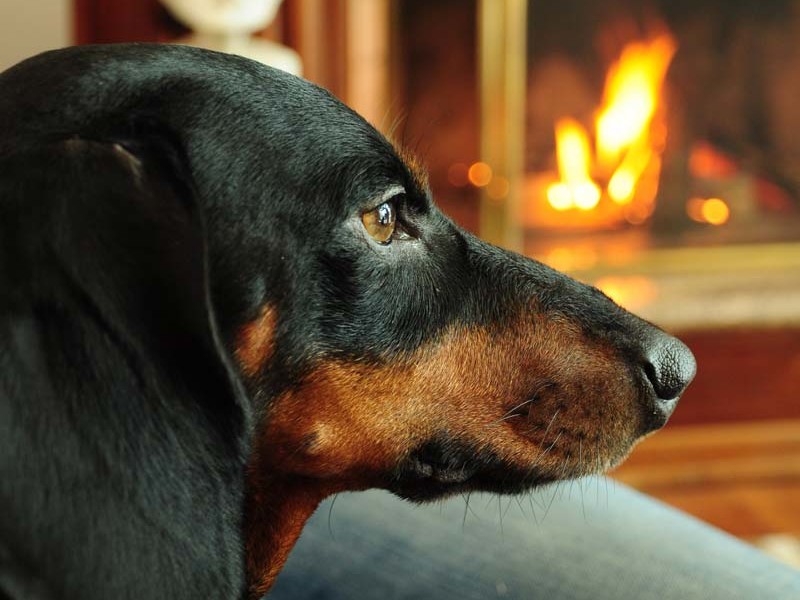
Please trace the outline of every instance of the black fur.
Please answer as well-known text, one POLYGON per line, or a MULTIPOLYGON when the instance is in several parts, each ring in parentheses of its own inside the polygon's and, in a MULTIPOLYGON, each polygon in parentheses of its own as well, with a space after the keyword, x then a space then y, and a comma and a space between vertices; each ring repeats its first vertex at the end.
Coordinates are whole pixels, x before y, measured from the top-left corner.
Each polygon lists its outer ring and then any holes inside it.
MULTIPOLYGON (((0 566, 0 595, 13 598, 233 598, 244 594, 241 525, 243 478, 253 421, 279 391, 295 384, 323 357, 380 364, 414 351, 453 324, 500 326, 530 306, 578 322, 589 337, 606 340, 631 364, 631 377, 646 383, 638 366, 650 327, 620 309, 599 292, 568 279, 541 264, 489 246, 455 227, 431 202, 429 194, 383 136, 317 86, 240 58, 177 46, 123 45, 56 50, 28 60, 0 75, 0 566), (280 314, 274 345, 280 349, 256 386, 245 385, 231 358, 238 328, 268 303, 280 314), (392 184, 406 189, 399 203, 400 234, 389 247, 375 244, 360 227, 359 217, 392 184)), ((398 492, 416 498, 437 493, 424 479, 455 483, 469 456, 499 472, 508 466, 443 436, 410 453, 394 475, 398 492)), ((503 489, 505 478, 488 476, 485 487, 503 489)))

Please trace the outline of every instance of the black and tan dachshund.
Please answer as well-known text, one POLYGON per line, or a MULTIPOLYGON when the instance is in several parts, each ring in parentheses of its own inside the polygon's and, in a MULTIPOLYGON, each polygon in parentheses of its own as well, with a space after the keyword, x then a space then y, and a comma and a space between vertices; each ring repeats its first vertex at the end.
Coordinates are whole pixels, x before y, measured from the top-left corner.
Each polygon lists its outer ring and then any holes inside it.
POLYGON ((513 494, 548 482, 602 471, 622 460, 637 440, 665 423, 696 367, 685 345, 618 307, 600 292, 524 257, 488 245, 458 228, 433 205, 424 174, 360 117, 311 83, 238 57, 178 46, 124 45, 77 48, 44 53, 0 75, 0 598, 236 598, 266 593, 307 519, 326 495, 379 486, 416 502, 474 489, 513 494))

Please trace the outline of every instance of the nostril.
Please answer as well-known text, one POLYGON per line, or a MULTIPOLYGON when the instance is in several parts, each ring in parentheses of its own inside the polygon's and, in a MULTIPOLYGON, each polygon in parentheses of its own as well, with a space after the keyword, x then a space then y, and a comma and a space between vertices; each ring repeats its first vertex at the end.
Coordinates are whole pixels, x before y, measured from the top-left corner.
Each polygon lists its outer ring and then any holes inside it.
POLYGON ((661 333, 658 337, 650 342, 646 350, 645 361, 643 367, 645 374, 652 385, 657 397, 662 400, 671 400, 679 397, 694 377, 696 370, 696 363, 694 357, 689 348, 675 338, 661 333))
POLYGON ((656 392, 659 398, 663 397, 662 396, 658 389, 660 386, 658 375, 655 366, 650 362, 645 362, 643 367, 645 374, 656 392))

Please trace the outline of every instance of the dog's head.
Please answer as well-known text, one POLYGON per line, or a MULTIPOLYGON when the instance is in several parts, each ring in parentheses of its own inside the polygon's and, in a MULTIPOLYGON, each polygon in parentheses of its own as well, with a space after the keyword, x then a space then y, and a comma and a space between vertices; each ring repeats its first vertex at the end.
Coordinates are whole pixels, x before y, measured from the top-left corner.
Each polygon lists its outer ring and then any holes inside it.
MULTIPOLYGON (((204 217, 212 307, 226 352, 236 364, 258 418, 252 441, 249 512, 254 536, 292 536, 323 496, 342 490, 381 487, 418 501, 469 490, 516 492, 550 481, 601 472, 624 458, 638 439, 663 425, 695 371, 694 357, 682 343, 620 308, 598 290, 577 282, 536 261, 489 245, 457 227, 436 208, 422 171, 360 117, 314 85, 240 59, 188 49, 140 46, 74 51, 37 60, 71 74, 47 93, 61 94, 67 107, 92 101, 94 112, 78 115, 65 109, 58 120, 34 109, 26 118, 31 129, 114 141, 130 154, 140 182, 147 182, 150 165, 163 165, 163 146, 204 217), (295 532, 288 535, 276 521, 292 522, 295 532)), ((249 544, 254 581, 273 576, 283 545, 256 540, 249 544)))
MULTIPOLYGON (((222 312, 227 341, 252 395, 264 412, 254 442, 259 466, 273 478, 276 472, 332 491, 379 486, 416 500, 473 489, 514 492, 549 481, 602 471, 624 459, 635 441, 664 424, 696 369, 690 352, 682 343, 624 310, 595 288, 582 284, 534 260, 491 246, 462 230, 436 208, 421 168, 358 116, 324 92, 305 83, 269 72, 269 82, 287 85, 279 100, 255 106, 230 141, 225 160, 236 164, 237 208, 224 218, 225 232, 212 224, 212 254, 229 263, 217 272, 215 306, 238 306, 222 312)), ((221 164, 203 175, 217 189, 228 177, 221 164)))

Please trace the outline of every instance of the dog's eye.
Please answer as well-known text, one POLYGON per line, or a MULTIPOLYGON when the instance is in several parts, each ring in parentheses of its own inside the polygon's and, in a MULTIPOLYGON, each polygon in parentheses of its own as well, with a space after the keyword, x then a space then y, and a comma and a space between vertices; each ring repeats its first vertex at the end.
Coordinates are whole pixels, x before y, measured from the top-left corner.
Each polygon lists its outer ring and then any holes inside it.
POLYGON ((396 209, 393 202, 384 202, 375 208, 362 214, 362 222, 369 235, 377 242, 381 244, 389 244, 395 232, 396 224, 396 209))

